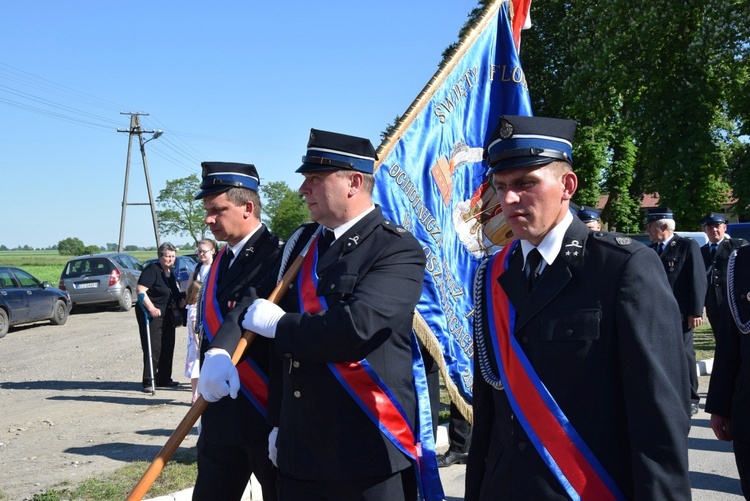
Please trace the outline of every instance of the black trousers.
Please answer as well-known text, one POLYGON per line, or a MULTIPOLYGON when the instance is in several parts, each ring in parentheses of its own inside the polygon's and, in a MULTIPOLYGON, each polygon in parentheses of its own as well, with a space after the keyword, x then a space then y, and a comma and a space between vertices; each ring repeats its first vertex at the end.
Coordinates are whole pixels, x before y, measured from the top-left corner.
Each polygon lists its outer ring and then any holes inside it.
POLYGON ((151 370, 149 363, 153 369, 154 378, 156 384, 168 383, 172 378, 172 370, 175 342, 175 326, 171 314, 164 316, 151 318, 147 326, 145 316, 140 307, 135 309, 139 328, 140 340, 143 353, 143 386, 151 386, 151 370), (149 354, 147 331, 150 335, 151 347, 151 358, 149 354))
POLYGON ((287 501, 413 501, 417 499, 418 492, 415 473, 412 466, 405 470, 382 476, 324 481, 288 478, 280 470, 277 483, 280 500, 287 501))
POLYGON ((743 496, 750 501, 750 442, 747 442, 735 439, 733 442, 734 455, 740 478, 743 496))
POLYGON ((699 403, 700 397, 698 392, 699 386, 699 381, 696 364, 696 357, 693 342, 694 344, 694 330, 687 325, 687 317, 683 317, 683 341, 689 370, 690 390, 690 398, 692 403, 699 403))
POLYGON ((211 501, 218 500, 227 501, 240 500, 253 472, 262 487, 262 500, 267 501, 278 501, 278 497, 276 483, 277 471, 269 459, 266 445, 253 447, 249 446, 211 444, 199 437, 197 446, 198 456, 198 474, 192 497, 193 501, 211 501))

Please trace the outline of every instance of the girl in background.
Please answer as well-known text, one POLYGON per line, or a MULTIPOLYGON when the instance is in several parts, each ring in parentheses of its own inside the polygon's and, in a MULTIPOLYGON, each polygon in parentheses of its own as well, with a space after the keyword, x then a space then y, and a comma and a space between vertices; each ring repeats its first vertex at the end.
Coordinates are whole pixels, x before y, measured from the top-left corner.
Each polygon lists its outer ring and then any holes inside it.
POLYGON ((196 325, 197 309, 197 304, 200 291, 202 284, 201 280, 195 280, 189 285, 186 297, 187 307, 187 326, 188 330, 187 343, 187 351, 185 369, 185 376, 191 378, 192 398, 194 404, 198 396, 197 389, 197 385, 200 372, 200 343, 199 332, 196 325))

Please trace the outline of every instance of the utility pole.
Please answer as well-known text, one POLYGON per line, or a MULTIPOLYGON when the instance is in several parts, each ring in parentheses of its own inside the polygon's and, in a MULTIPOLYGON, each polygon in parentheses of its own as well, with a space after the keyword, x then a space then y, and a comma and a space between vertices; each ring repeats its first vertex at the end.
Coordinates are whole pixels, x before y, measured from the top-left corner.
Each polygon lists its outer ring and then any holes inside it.
POLYGON ((123 252, 123 244, 126 215, 126 209, 128 205, 149 205, 151 210, 155 239, 158 248, 160 245, 160 239, 158 231, 158 224, 152 192, 144 145, 148 142, 161 136, 163 132, 160 130, 142 130, 140 124, 139 116, 148 116, 148 113, 119 112, 122 115, 130 115, 131 119, 129 129, 124 130, 118 128, 117 131, 129 133, 129 137, 125 176, 118 247, 118 252, 123 252), (149 202, 137 203, 128 203, 127 199, 129 180, 131 152, 132 150, 132 141, 134 134, 138 137, 144 170, 149 202), (151 138, 144 140, 142 134, 154 134, 151 138))

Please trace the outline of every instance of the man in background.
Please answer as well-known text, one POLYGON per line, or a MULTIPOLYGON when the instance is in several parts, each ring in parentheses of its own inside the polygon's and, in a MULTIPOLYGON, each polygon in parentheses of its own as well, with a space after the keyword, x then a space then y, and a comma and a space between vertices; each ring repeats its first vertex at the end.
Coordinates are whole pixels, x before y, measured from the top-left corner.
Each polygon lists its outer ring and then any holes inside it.
POLYGON ((718 332, 721 314, 726 298, 727 277, 726 277, 728 258, 735 249, 748 244, 746 240, 739 238, 731 238, 726 233, 726 219, 722 214, 714 212, 708 212, 700 222, 709 242, 701 247, 701 253, 705 266, 708 285, 705 300, 706 315, 711 326, 715 340, 718 332))
POLYGON ((693 239, 681 237, 675 233, 674 213, 667 207, 650 208, 647 214, 646 232, 653 243, 652 247, 659 255, 673 293, 680 308, 684 348, 690 376, 691 398, 690 414, 698 414, 700 397, 697 390, 699 384, 693 340, 694 336, 694 328, 702 324, 704 300, 706 296, 707 280, 699 245, 693 239))

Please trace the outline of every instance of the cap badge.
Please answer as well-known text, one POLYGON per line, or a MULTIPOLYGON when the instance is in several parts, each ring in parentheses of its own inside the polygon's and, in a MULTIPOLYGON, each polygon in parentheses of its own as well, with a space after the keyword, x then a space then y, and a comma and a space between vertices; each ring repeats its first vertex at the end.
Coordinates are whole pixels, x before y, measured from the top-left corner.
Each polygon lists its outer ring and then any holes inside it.
POLYGON ((514 125, 507 120, 503 118, 501 121, 501 127, 499 133, 500 138, 504 140, 512 137, 514 133, 514 125))

